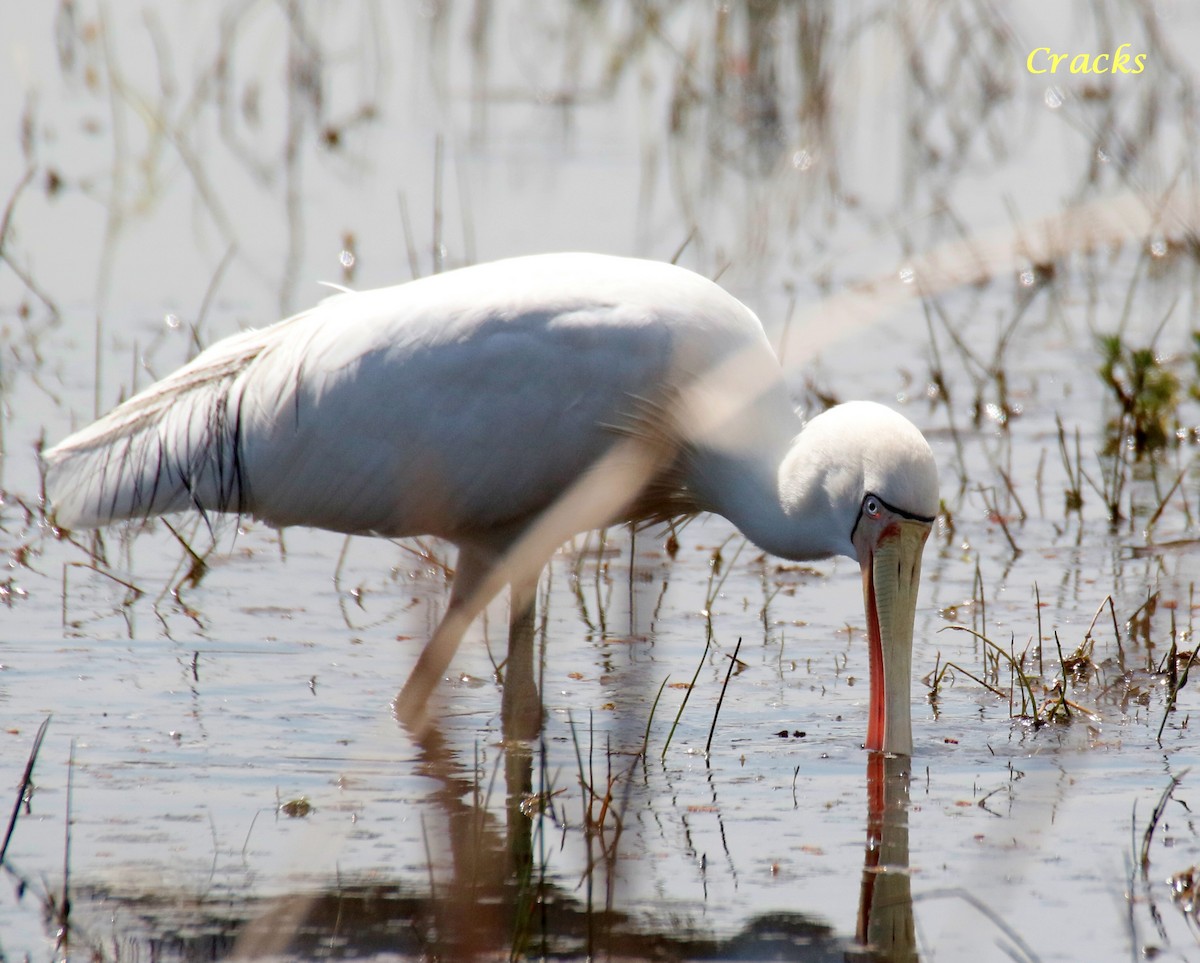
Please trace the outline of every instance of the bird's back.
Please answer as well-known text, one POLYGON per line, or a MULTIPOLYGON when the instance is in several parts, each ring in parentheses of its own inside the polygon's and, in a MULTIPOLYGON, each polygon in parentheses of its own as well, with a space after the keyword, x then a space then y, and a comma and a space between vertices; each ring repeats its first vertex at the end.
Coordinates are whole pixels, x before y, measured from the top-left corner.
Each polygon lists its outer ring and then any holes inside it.
POLYGON ((779 373, 756 317, 719 287, 690 272, 660 263, 592 255, 542 255, 478 265, 391 288, 339 295, 294 318, 219 342, 185 366, 47 452, 47 490, 62 525, 90 525, 188 508, 249 513, 277 525, 304 524, 338 531, 399 536, 425 533, 454 538, 513 530, 547 505, 609 447, 616 435, 654 420, 687 382, 740 351, 748 351, 766 379, 779 373))

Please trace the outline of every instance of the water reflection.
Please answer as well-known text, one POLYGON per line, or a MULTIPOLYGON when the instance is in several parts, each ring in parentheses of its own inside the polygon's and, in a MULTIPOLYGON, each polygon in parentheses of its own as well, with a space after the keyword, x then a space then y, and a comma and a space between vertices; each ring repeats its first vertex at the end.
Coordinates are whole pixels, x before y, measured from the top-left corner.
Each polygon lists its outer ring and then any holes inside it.
MULTIPOLYGON (((909 963, 918 959, 908 865, 909 759, 871 754, 866 771, 866 841, 856 938, 838 934, 828 922, 797 911, 766 912, 750 917, 733 935, 717 936, 669 917, 658 918, 616 910, 606 886, 551 873, 546 852, 558 848, 553 819, 531 793, 545 750, 518 743, 506 744, 491 787, 480 775, 479 758, 468 758, 435 728, 421 742, 417 769, 433 783, 421 819, 426 851, 391 879, 360 880, 238 905, 212 898, 189 903, 174 893, 124 898, 103 891, 79 891, 75 899, 112 918, 128 915, 138 921, 122 937, 121 955, 148 953, 155 959, 360 958, 385 953, 404 959, 546 958, 550 957, 685 960, 733 959, 909 963), (503 792, 504 807, 489 806, 488 794, 503 792)), ((587 875, 602 867, 611 879, 621 835, 609 833, 587 875)), ((784 897, 796 904, 806 898, 803 884, 784 897)))
POLYGON ((854 954, 850 957, 890 963, 914 963, 917 959, 909 858, 908 812, 911 758, 872 753, 868 762, 867 779, 867 838, 856 937, 862 949, 862 955, 854 954))

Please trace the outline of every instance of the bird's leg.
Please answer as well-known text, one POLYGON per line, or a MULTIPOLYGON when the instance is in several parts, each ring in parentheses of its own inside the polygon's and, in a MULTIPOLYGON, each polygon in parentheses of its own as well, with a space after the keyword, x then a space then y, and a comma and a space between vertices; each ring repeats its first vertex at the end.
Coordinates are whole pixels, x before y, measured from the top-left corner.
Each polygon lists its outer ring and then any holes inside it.
POLYGON ((535 676, 536 599, 537 583, 536 579, 513 583, 511 591, 508 654, 505 666, 502 697, 502 730, 506 740, 524 740, 536 738, 541 728, 543 710, 535 676))
POLYGON ((423 732, 427 723, 427 705, 429 697, 442 679, 469 625, 486 602, 479 598, 481 588, 491 568, 491 559, 483 553, 463 547, 459 551, 454 579, 445 615, 419 657, 394 704, 394 712, 398 720, 409 729, 418 734, 423 732))

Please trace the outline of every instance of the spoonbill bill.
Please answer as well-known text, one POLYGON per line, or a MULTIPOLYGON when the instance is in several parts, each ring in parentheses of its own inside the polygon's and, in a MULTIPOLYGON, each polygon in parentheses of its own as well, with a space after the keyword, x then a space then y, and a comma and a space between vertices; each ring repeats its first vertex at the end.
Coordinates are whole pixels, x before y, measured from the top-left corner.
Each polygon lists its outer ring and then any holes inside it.
MULTIPOLYGON (((525 718, 538 693, 528 680, 537 578, 549 556, 573 534, 619 522, 660 522, 705 511, 723 515, 760 549, 790 561, 848 555, 861 565, 869 645, 870 695, 867 748, 911 754, 911 649, 922 552, 938 507, 937 472, 929 444, 907 419, 880 404, 850 401, 802 423, 788 396, 782 370, 754 313, 718 285, 683 268, 658 262, 589 254, 544 254, 467 267, 384 289, 340 293, 293 318, 227 338, 44 453, 47 492, 58 526, 79 528, 191 509, 253 516, 275 526, 305 525, 351 534, 440 536, 458 546, 457 566, 447 610, 395 702, 400 720, 418 727, 469 623, 506 585, 511 586, 509 656, 528 681, 504 685, 503 712, 525 718)), ((533 721, 517 724, 527 737, 540 723, 540 702, 533 721)))

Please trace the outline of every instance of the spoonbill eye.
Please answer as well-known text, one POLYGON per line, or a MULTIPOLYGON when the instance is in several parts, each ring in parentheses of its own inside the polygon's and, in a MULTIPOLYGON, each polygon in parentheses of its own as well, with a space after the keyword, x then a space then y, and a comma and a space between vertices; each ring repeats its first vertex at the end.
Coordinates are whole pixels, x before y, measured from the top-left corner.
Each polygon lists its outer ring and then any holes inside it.
POLYGON ((866 497, 863 508, 866 514, 871 518, 875 519, 880 517, 880 505, 877 499, 871 495, 866 497))

